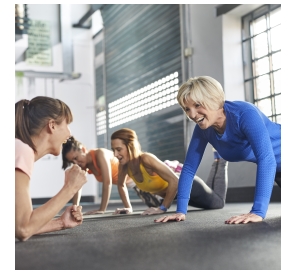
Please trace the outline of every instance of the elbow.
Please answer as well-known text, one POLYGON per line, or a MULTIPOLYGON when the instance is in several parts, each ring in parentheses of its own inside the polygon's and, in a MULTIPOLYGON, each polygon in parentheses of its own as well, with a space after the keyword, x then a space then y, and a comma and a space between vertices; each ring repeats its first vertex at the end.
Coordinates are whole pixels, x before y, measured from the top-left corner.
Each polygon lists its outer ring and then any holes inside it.
POLYGON ((120 190, 124 190, 126 188, 126 184, 125 183, 123 184, 117 184, 117 189, 120 190))
POLYGON ((268 165, 274 168, 278 167, 277 166, 277 163, 275 158, 273 155, 272 159, 269 159, 269 161, 270 165, 268 165))
POLYGON ((263 160, 262 158, 262 165, 264 162, 264 166, 268 167, 269 168, 276 168, 277 166, 277 162, 275 157, 273 156, 275 155, 268 155, 270 156, 266 156, 263 160))
POLYGON ((109 189, 107 188, 112 188, 112 183, 110 182, 103 182, 102 186, 103 184, 103 187, 109 189))
POLYGON ((172 185, 173 183, 172 188, 177 191, 178 187, 178 180, 177 180, 172 183, 172 185))
POLYGON ((15 236, 18 240, 23 242, 28 240, 32 235, 27 229, 28 228, 16 228, 15 231, 15 236))

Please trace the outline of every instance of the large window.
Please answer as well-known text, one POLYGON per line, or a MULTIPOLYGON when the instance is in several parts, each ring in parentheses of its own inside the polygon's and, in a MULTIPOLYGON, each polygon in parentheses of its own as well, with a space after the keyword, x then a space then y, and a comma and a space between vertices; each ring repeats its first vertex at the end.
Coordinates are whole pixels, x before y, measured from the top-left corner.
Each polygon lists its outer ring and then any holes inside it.
POLYGON ((242 39, 243 51, 244 73, 244 77, 246 100, 253 103, 273 121, 281 124, 281 36, 281 5, 265 5, 254 11, 248 14, 242 18, 242 39))

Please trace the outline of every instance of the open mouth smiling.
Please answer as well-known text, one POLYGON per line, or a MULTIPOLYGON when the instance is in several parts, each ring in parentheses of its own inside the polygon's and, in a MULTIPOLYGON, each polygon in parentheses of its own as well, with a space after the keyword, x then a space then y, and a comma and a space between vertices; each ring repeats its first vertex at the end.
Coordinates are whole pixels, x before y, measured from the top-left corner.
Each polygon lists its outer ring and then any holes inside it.
POLYGON ((193 120, 198 124, 202 122, 203 122, 204 118, 205 117, 202 117, 196 120, 193 120))

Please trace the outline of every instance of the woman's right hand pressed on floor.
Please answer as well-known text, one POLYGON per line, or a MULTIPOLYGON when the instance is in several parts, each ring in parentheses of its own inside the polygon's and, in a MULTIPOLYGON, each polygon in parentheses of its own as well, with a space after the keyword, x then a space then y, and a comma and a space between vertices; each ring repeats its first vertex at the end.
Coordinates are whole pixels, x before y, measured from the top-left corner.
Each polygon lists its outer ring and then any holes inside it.
POLYGON ((154 220, 154 222, 158 223, 160 222, 177 221, 184 221, 186 217, 185 214, 179 213, 175 213, 177 214, 167 215, 168 216, 163 216, 160 218, 154 220))
POLYGON ((256 214, 254 214, 250 212, 251 213, 243 214, 242 214, 238 216, 233 216, 227 220, 226 219, 225 224, 243 224, 255 222, 260 222, 264 219, 262 217, 256 214))
POLYGON ((133 210, 132 208, 117 208, 113 214, 113 215, 120 214, 130 214, 134 211, 133 210))
POLYGON ((100 214, 104 214, 105 212, 104 211, 96 210, 92 210, 87 212, 86 212, 82 215, 91 215, 100 214))

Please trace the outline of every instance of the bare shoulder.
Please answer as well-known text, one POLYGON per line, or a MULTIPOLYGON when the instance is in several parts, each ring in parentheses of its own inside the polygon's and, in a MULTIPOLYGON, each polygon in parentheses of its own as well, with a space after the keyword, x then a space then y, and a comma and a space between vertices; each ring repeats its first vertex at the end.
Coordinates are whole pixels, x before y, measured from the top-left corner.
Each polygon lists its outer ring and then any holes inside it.
POLYGON ((112 157, 113 156, 113 152, 111 150, 104 148, 97 148, 95 151, 97 155, 101 155, 109 157, 112 157))
POLYGON ((156 163, 160 161, 157 156, 151 153, 146 152, 141 155, 141 160, 144 165, 151 166, 156 163))
POLYGON ((114 156, 113 157, 113 152, 105 148, 97 148, 95 151, 95 156, 98 164, 100 164, 104 162, 104 161, 107 162, 111 160, 114 156))

